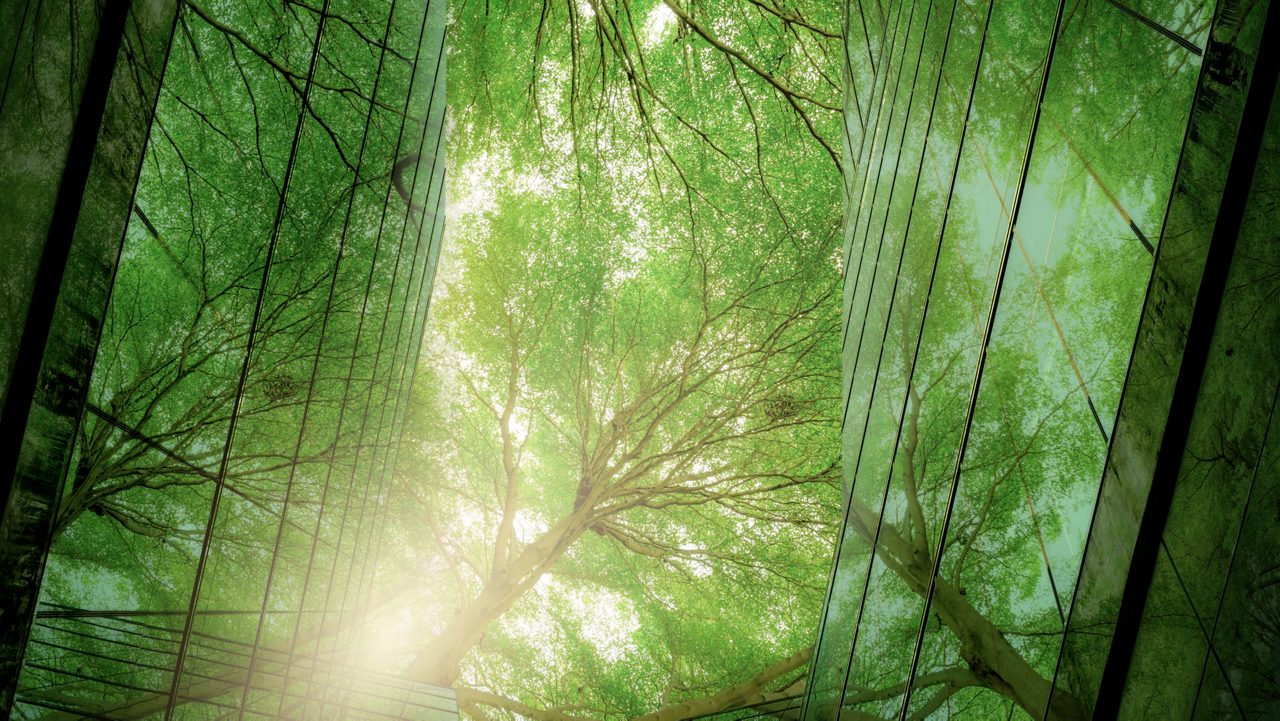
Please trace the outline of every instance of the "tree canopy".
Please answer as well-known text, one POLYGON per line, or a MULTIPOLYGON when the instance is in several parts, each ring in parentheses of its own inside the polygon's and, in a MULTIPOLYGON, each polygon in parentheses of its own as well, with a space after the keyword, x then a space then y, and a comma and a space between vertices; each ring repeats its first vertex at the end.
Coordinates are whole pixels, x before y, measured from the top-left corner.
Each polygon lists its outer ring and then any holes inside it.
POLYGON ((450 9, 449 222, 410 426, 412 461, 397 473, 401 546, 410 555, 427 550, 443 578, 425 597, 424 648, 409 653, 412 678, 459 685, 460 704, 479 719, 525 715, 537 718, 677 718, 803 684, 838 512, 840 113, 838 8, 811 5, 572 2, 500 6, 469 2, 450 9))

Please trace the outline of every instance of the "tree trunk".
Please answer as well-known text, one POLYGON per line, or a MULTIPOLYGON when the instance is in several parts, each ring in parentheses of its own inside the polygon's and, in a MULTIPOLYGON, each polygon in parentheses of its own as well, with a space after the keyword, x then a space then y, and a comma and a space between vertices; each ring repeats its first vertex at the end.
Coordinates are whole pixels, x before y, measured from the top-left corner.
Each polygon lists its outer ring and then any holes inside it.
MULTIPOLYGON (((1042 717, 1048 704, 1051 682, 1031 667, 1000 630, 944 579, 935 579, 932 608, 961 643, 961 655, 981 683, 1016 702, 1034 718, 1042 717)), ((895 525, 885 522, 881 527, 876 553, 921 597, 927 594, 932 565, 931 559, 916 550, 898 531, 895 525)), ((1060 690, 1056 695, 1059 699, 1048 719, 1052 721, 1086 721, 1091 715, 1081 702, 1060 690)), ((855 500, 852 511, 855 515, 854 527, 868 544, 872 543, 872 535, 879 517, 862 503, 855 500)))
POLYGON ((464 606, 440 634, 436 636, 412 662, 403 675, 410 680, 433 685, 448 687, 457 683, 461 661, 479 642, 489 625, 512 607, 547 571, 587 529, 590 509, 583 508, 568 515, 522 550, 518 556, 493 570, 485 586, 476 598, 464 606))

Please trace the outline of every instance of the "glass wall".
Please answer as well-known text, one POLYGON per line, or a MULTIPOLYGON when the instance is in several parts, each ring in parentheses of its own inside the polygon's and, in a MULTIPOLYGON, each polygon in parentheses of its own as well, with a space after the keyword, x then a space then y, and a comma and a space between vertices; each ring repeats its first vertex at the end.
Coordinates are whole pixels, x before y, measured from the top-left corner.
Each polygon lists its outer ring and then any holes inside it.
MULTIPOLYGON (((1205 1, 1038 3, 933 0, 919 3, 848 3, 846 25, 845 413, 843 439, 847 507, 803 713, 804 718, 1087 718, 1093 711, 1108 659, 1127 652, 1112 641, 1130 573, 1173 393, 1189 322, 1224 189, 1267 5, 1239 8, 1205 1)), ((1262 363, 1253 370, 1271 379, 1250 420, 1252 469, 1274 400, 1274 370, 1262 363)), ((1166 675, 1175 641, 1163 634, 1146 657, 1140 637, 1132 681, 1137 684, 1143 658, 1166 675)), ((1248 482, 1216 502, 1231 508, 1228 535, 1237 533, 1248 482)), ((1258 200, 1255 223, 1274 229, 1274 207, 1258 200)), ((1205 642, 1184 684, 1194 693, 1205 655, 1205 642)), ((1218 558, 1215 602, 1231 561, 1218 558)), ((1252 317, 1276 317, 1254 294, 1252 317)), ((1206 554, 1224 544, 1181 538, 1206 554)), ((1158 567, 1152 599, 1160 598, 1164 574, 1158 567)), ((1135 686, 1125 703, 1146 707, 1135 686)))
POLYGON ((113 273, 174 25, 176 3, 47 3, 31 0, 6 3, 0 10, 0 54, 7 62, 0 90, 0 181, 5 189, 0 205, 4 234, 0 246, 0 474, 0 569, 0 703, 0 714, 12 704, 13 687, 37 595, 62 474, 80 414, 110 292, 113 273))
POLYGON ((249 1, 233 3, 184 2, 178 10, 150 132, 131 202, 118 209, 125 228, 117 262, 104 268, 110 290, 97 351, 79 359, 90 378, 51 520, 52 540, 11 718, 457 718, 453 694, 386 676, 364 623, 400 592, 377 576, 380 530, 443 231, 444 2, 324 0, 281 3, 249 1))
MULTIPOLYGON (((1121 718, 1257 719, 1280 716, 1280 493, 1280 429, 1276 414, 1280 380, 1280 315, 1276 301, 1280 296, 1280 245, 1277 241, 1277 202, 1280 198, 1280 164, 1259 160, 1244 200, 1235 246, 1205 355, 1202 383, 1194 394, 1194 408, 1178 463, 1167 520, 1155 549, 1154 571, 1140 616, 1119 708, 1121 718)), ((1272 101, 1264 132, 1258 158, 1280 158, 1280 103, 1272 101)), ((1274 75, 1268 85, 1258 70, 1254 84, 1265 94, 1274 94, 1274 75)))

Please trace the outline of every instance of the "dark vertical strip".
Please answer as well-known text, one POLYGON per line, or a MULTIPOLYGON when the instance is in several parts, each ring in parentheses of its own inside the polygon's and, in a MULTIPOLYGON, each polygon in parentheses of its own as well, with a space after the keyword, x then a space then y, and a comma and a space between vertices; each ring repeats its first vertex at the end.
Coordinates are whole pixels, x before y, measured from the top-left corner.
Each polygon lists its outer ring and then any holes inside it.
MULTIPOLYGON (((1118 608, 1122 589, 1089 587, 1114 572, 1117 564, 1128 566, 1129 555, 1119 558, 1107 547, 1118 538, 1129 549, 1139 518, 1128 516, 1129 497, 1135 505, 1150 491, 1148 469, 1154 465, 1156 436, 1162 432, 1165 415, 1158 412, 1172 394, 1173 377, 1147 388, 1152 377, 1165 378, 1166 364, 1180 357, 1184 349, 1183 334, 1195 296, 1194 270, 1182 267, 1203 257, 1208 240, 1199 240, 1201 223, 1190 226, 1179 216, 1219 203, 1221 184, 1216 164, 1236 134, 1244 91, 1232 85, 1232 73, 1224 71, 1236 52, 1212 53, 1200 66, 1171 189, 1159 229, 1154 265, 1144 294, 1143 309, 1135 335, 1106 454, 1107 461, 1098 484, 1091 517, 1067 615, 1066 629, 1053 673, 1046 719, 1057 711, 1055 700, 1076 698, 1091 709, 1098 683, 1085 641, 1098 632, 1089 628, 1114 621, 1110 614, 1084 611, 1084 606, 1118 608), (1154 408, 1157 418, 1147 419, 1154 408)), ((1236 40, 1214 48, 1234 50, 1245 24, 1239 14, 1225 15, 1226 6, 1218 8, 1209 37, 1223 34, 1236 40)), ((1105 643, 1109 646, 1114 634, 1108 634, 1105 643)))
POLYGON ((101 24, 89 68, 89 73, 76 119, 35 282, 9 389, 0 421, 0 458, 9 459, 0 466, 0 489, 11 502, 25 426, 33 403, 54 313, 86 187, 115 66, 122 40, 129 7, 128 0, 108 0, 101 17, 101 24))
POLYGON ((1269 4, 1260 45, 1224 187, 1223 198, 1214 227, 1198 296, 1187 332, 1184 355, 1175 384, 1168 418, 1154 466, 1152 486, 1142 517, 1116 623, 1116 631, 1104 670, 1094 712, 1094 719, 1109 719, 1117 717, 1178 477, 1223 296, 1280 71, 1280 54, 1275 45, 1280 42, 1280 3, 1269 4))

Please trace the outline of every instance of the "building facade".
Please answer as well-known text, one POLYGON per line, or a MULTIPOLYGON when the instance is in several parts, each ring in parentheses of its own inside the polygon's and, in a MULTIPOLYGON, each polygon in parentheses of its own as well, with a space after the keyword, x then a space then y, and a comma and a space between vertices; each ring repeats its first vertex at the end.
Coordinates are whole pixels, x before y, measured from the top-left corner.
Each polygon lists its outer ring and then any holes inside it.
POLYGON ((7 718, 458 718, 452 691, 409 683, 382 672, 362 626, 398 591, 375 575, 383 516, 443 229, 444 3, 372 2, 31 2, 0 9, 0 44, 8 65, 0 108, 6 227, 3 348, 4 515, 0 520, 0 682, 0 713, 7 718))
POLYGON ((1280 11, 1266 2, 943 2, 848 3, 846 38, 845 416, 843 429, 846 513, 801 716, 811 720, 898 718, 1263 718, 1280 713, 1280 598, 1277 441, 1272 428, 1280 379, 1277 181, 1280 135, 1276 94, 1280 11))

